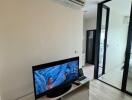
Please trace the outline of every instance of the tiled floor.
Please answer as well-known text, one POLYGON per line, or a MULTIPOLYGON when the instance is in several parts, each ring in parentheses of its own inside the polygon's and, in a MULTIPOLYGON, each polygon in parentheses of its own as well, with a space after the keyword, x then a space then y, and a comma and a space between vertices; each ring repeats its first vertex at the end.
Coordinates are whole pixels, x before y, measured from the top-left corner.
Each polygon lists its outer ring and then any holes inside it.
POLYGON ((127 85, 126 90, 132 93, 132 78, 128 78, 127 83, 127 85))
POLYGON ((90 82, 89 96, 90 97, 85 100, 132 100, 132 96, 130 96, 116 89, 97 80, 94 80, 90 82))
MULTIPOLYGON (((122 84, 123 70, 124 69, 120 69, 118 68, 110 72, 105 74, 98 79, 109 84, 120 89, 121 89, 122 84)), ((128 77, 127 85, 126 89, 130 92, 132 92, 132 78, 130 78, 128 77)))
MULTIPOLYGON (((122 82, 123 70, 120 68, 118 68, 110 72, 105 74, 98 79, 100 80, 114 86, 115 87, 119 88, 120 90, 121 88, 122 82)), ((88 64, 86 64, 84 68, 83 66, 83 69, 84 75, 88 77, 90 79, 88 80, 93 80, 94 76, 94 65, 88 64)), ((132 79, 130 78, 128 78, 127 89, 128 91, 132 92, 132 79)))
POLYGON ((86 64, 83 68, 84 75, 91 80, 94 78, 94 65, 88 64, 86 64))
POLYGON ((105 74, 98 79, 102 81, 103 81, 107 83, 120 89, 121 89, 122 82, 123 70, 120 68, 116 68, 118 69, 115 69, 105 74))

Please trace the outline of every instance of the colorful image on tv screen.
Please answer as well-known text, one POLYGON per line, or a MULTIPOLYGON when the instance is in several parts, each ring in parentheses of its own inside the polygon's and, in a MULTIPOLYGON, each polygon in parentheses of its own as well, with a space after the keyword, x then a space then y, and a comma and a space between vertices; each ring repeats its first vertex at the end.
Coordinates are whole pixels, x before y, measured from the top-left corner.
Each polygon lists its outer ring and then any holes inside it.
POLYGON ((78 70, 79 62, 77 61, 73 61, 59 65, 53 66, 49 66, 48 68, 37 70, 34 72, 35 78, 35 87, 36 95, 38 95, 47 91, 48 90, 50 90, 60 85, 66 84, 67 83, 77 78, 78 76, 78 70))

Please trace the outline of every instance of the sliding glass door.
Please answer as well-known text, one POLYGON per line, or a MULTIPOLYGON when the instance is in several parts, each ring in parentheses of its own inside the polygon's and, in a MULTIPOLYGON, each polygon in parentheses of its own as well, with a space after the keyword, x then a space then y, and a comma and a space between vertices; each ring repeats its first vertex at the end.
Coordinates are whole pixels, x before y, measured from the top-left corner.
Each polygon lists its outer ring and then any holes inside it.
POLYGON ((108 26, 109 22, 109 15, 110 11, 109 7, 105 6, 103 3, 99 3, 98 6, 97 22, 97 32, 95 38, 96 38, 95 41, 95 48, 96 46, 95 51, 95 72, 94 77, 97 78, 103 75, 104 73, 105 75, 105 65, 106 59, 105 61, 106 57, 107 41, 108 26))
POLYGON ((98 4, 97 23, 97 28, 95 44, 95 75, 94 75, 96 79, 98 79, 103 82, 109 84, 109 85, 119 89, 122 91, 132 95, 132 48, 131 50, 132 42, 132 15, 131 0, 126 0, 121 3, 120 0, 106 0, 98 4), (108 9, 108 11, 105 9, 104 8, 104 7, 108 9), (106 38, 106 33, 108 33, 107 36, 106 38), (121 7, 124 6, 123 8, 121 7), (130 13, 131 11, 131 15, 130 13))

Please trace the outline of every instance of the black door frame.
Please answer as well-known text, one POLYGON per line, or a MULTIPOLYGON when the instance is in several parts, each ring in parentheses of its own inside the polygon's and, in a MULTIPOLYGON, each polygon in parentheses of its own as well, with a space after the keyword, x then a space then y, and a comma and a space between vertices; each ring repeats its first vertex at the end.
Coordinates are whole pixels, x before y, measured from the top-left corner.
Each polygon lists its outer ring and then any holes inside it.
POLYGON ((101 32, 102 18, 102 9, 103 11, 102 7, 103 8, 107 10, 106 20, 105 29, 105 33, 104 48, 103 62, 103 66, 102 75, 105 74, 105 70, 106 56, 107 41, 107 37, 109 22, 109 18, 110 8, 104 5, 104 3, 109 2, 107 1, 112 1, 110 0, 106 0, 104 1, 99 3, 97 9, 97 21, 96 30, 97 28, 95 39, 96 37, 95 44, 95 48, 96 46, 95 51, 95 66, 94 73, 95 71, 94 76, 95 77, 93 78, 98 79, 99 75, 98 76, 99 68, 99 59, 100 45, 100 40, 101 32))
POLYGON ((128 75, 129 65, 131 50, 132 36, 132 3, 131 6, 130 16, 129 25, 128 32, 127 43, 125 57, 124 69, 122 82, 122 86, 121 90, 124 92, 128 93, 128 94, 132 95, 132 93, 130 93, 130 92, 126 90, 127 84, 128 75))

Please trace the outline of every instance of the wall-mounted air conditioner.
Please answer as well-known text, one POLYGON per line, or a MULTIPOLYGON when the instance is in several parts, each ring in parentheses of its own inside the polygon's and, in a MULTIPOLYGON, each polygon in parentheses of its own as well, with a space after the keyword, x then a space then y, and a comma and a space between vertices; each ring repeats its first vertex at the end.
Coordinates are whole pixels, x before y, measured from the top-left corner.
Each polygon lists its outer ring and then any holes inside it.
POLYGON ((84 6, 85 2, 85 0, 68 0, 69 2, 82 6, 84 6))
POLYGON ((67 5, 71 5, 82 6, 80 7, 84 6, 85 2, 85 0, 57 0, 55 1, 59 1, 67 5))

